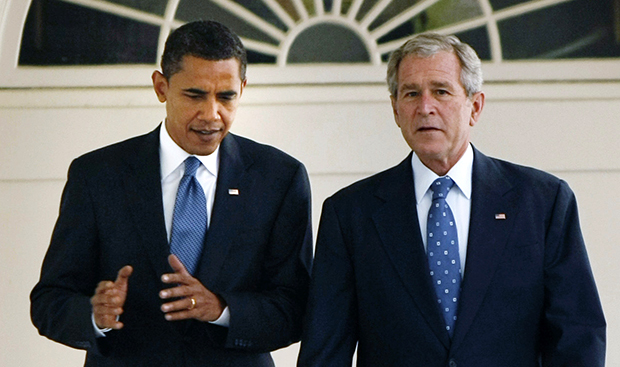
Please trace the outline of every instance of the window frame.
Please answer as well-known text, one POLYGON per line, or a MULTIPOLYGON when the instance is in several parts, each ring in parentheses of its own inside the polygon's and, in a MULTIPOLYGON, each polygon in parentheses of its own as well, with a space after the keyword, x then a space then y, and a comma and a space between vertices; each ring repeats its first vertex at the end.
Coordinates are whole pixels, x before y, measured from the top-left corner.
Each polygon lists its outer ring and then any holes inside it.
MULTIPOLYGON (((62 66, 18 66, 21 37, 30 2, 21 0, 0 0, 0 71, 0 88, 38 88, 107 87, 138 87, 151 85, 150 74, 160 66, 154 64, 148 65, 62 66)), ((614 81, 620 80, 620 58, 586 59, 571 60, 519 61, 483 62, 483 71, 485 82, 537 82, 614 81)), ((379 65, 365 64, 341 64, 269 65, 251 64, 248 69, 249 82, 258 85, 336 84, 383 83, 385 79, 385 62, 379 65)))

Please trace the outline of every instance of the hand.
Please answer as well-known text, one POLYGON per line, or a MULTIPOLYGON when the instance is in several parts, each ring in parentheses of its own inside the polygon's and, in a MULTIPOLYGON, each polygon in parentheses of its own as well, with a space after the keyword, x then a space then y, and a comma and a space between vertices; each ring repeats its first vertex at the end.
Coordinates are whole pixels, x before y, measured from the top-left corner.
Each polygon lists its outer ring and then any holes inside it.
POLYGON ((190 275, 184 266, 175 255, 169 255, 168 260, 170 265, 175 273, 165 274, 162 277, 162 282, 166 284, 175 284, 176 286, 160 291, 160 295, 161 299, 179 298, 179 299, 163 304, 161 308, 165 314, 165 318, 170 321, 182 320, 191 318, 206 322, 218 320, 226 306, 225 302, 220 298, 203 286, 201 282, 190 275))
POLYGON ((101 329, 109 328, 119 330, 125 325, 116 319, 123 313, 123 307, 126 299, 128 287, 128 279, 134 269, 128 265, 120 269, 115 281, 101 281, 98 285, 95 291, 95 295, 90 299, 93 310, 94 319, 97 326, 101 329))

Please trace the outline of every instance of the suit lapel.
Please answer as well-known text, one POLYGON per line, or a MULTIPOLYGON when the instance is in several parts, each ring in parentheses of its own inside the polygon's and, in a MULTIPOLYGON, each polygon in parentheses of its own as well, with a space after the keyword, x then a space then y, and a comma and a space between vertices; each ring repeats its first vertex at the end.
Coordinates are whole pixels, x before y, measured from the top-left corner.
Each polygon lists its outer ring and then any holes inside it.
POLYGON ((373 220, 382 243, 389 257, 407 290, 416 305, 439 340, 448 348, 450 344, 449 337, 443 326, 444 321, 435 302, 436 298, 429 274, 427 259, 424 249, 418 220, 410 155, 409 157, 391 171, 392 177, 386 177, 383 185, 378 188, 376 195, 385 202, 373 215, 373 220))
POLYGON ((250 183, 245 175, 247 169, 253 162, 249 156, 244 156, 236 139, 232 134, 228 134, 221 144, 220 151, 220 162, 214 203, 205 248, 202 255, 198 273, 198 277, 207 288, 213 289, 218 275, 233 241, 238 227, 238 220, 243 217, 244 209, 244 194, 250 192, 246 189, 250 183))
POLYGON ((141 239, 140 244, 143 248, 142 252, 150 259, 157 273, 158 277, 170 271, 167 261, 169 250, 163 212, 159 150, 159 133, 161 125, 157 129, 146 135, 138 146, 135 152, 127 152, 127 158, 130 168, 129 172, 124 178, 127 199, 130 204, 130 210, 136 224, 137 231, 141 239))
POLYGON ((453 339, 453 348, 457 348, 459 344, 463 339, 474 320, 493 277, 505 247, 516 216, 517 204, 517 198, 510 183, 492 160, 474 149, 474 163, 473 167, 470 223, 465 272, 459 304, 458 318, 453 339))

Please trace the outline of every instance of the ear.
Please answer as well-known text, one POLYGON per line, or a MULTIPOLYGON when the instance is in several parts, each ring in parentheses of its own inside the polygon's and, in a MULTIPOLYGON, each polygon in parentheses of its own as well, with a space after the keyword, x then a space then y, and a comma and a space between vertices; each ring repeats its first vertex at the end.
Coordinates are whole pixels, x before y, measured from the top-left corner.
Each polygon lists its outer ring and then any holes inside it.
POLYGON ((244 90, 247 84, 247 78, 242 81, 240 90, 239 97, 240 98, 243 93, 244 90))
POLYGON ((473 95, 471 99, 472 105, 471 116, 469 125, 473 127, 478 121, 482 112, 485 102, 485 96, 484 92, 478 92, 473 95))
POLYGON ((153 86, 156 93, 159 101, 163 103, 167 101, 166 95, 168 88, 168 81, 166 77, 160 72, 156 70, 152 75, 153 86))
POLYGON ((397 105, 397 99, 395 96, 391 95, 390 94, 391 106, 392 104, 393 113, 396 124, 400 127, 399 120, 397 105))

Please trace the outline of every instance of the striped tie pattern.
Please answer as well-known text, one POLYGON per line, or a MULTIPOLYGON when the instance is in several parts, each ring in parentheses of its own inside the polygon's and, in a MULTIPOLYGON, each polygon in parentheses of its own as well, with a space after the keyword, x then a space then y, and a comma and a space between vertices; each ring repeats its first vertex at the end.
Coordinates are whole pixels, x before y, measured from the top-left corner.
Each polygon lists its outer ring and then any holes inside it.
POLYGON ((196 157, 190 156, 185 161, 185 172, 180 182, 177 194, 174 211, 170 245, 171 253, 176 255, 186 268, 190 274, 194 274, 204 245, 208 225, 207 221, 206 198, 202 187, 195 176, 197 170, 201 163, 196 157))

